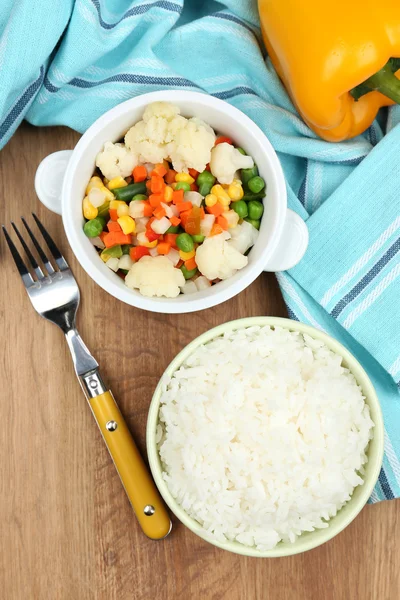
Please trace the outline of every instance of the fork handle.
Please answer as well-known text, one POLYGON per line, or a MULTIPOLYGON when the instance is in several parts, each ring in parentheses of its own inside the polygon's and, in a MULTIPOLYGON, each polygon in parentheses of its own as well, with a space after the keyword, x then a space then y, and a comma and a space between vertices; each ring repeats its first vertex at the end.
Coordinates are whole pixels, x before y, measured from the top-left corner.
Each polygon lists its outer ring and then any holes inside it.
POLYGON ((91 408, 124 487, 140 525, 146 536, 155 540, 164 538, 169 532, 171 528, 171 522, 169 516, 153 481, 135 444, 111 391, 107 391, 99 395, 88 399, 91 408))

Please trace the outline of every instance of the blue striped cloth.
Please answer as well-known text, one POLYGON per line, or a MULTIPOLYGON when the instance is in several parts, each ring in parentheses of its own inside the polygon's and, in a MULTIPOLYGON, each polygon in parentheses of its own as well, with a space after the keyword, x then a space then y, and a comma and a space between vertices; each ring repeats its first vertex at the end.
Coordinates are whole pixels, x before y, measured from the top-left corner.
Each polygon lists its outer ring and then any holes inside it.
POLYGON ((251 117, 269 137, 281 160, 285 173, 290 207, 307 220, 310 232, 310 246, 303 261, 289 272, 279 274, 278 278, 291 317, 321 328, 338 339, 356 355, 371 377, 381 400, 386 426, 384 465, 371 502, 400 496, 400 397, 400 328, 398 307, 400 295, 400 208, 398 188, 400 135, 400 107, 390 108, 362 136, 344 143, 332 144, 318 139, 300 119, 260 46, 260 32, 255 0, 229 0, 219 3, 213 1, 181 0, 47 0, 3 0, 0 6, 0 65, 2 76, 0 91, 0 144, 4 145, 24 118, 37 126, 63 124, 82 132, 105 111, 130 97, 163 88, 202 90, 231 103, 251 117))

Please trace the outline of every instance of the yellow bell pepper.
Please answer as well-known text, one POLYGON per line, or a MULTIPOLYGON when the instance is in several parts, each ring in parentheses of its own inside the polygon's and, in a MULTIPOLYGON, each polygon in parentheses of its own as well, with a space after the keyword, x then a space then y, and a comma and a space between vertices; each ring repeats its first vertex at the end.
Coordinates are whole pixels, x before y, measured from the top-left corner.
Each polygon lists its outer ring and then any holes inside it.
POLYGON ((392 57, 400 57, 400 19, 399 0, 336 0, 332 3, 321 0, 258 0, 262 33, 271 61, 303 119, 321 137, 329 141, 339 141, 357 136, 367 129, 375 118, 379 108, 400 102, 400 60, 392 57))

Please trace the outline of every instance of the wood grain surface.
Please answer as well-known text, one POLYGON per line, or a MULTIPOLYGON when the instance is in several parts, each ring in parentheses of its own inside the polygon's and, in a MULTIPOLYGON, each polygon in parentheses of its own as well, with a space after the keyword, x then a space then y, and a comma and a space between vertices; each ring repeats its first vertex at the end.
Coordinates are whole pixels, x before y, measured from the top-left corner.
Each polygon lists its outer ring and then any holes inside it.
MULTIPOLYGON (((174 519, 173 533, 163 542, 148 541, 141 532, 74 375, 68 349, 59 329, 35 315, 2 238, 0 244, 0 319, 2 347, 0 369, 3 392, 0 419, 0 599, 4 600, 225 600, 356 600, 393 600, 400 597, 400 500, 367 507, 345 531, 324 546, 302 555, 278 559, 253 559, 229 554, 202 541, 174 519)), ((257 315, 285 315, 285 307, 273 275, 263 274, 250 288, 221 306, 193 314, 175 316, 153 314, 134 309, 112 298, 92 281, 77 263, 64 235, 61 219, 41 206, 34 192, 34 173, 41 159, 52 151, 73 147, 80 135, 64 128, 38 129, 24 124, 0 154, 1 223, 36 211, 63 250, 78 281, 82 299, 77 322, 82 335, 98 361, 139 446, 144 453, 146 416, 152 393, 165 367, 190 340, 210 328, 233 318, 257 315)))

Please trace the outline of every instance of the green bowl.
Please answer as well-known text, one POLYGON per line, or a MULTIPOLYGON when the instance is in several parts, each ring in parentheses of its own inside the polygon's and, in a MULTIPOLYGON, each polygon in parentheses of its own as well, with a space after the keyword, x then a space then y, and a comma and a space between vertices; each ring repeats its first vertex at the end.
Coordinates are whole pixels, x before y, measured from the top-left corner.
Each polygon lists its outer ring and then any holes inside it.
POLYGON ((277 326, 307 334, 314 338, 322 341, 333 351, 343 357, 343 364, 351 371, 362 390, 370 409, 371 417, 375 425, 372 439, 367 450, 368 460, 365 466, 364 484, 355 488, 353 495, 344 507, 329 522, 329 528, 304 533, 294 543, 280 542, 274 549, 263 551, 232 541, 221 543, 210 537, 200 524, 186 513, 172 496, 162 476, 163 469, 156 443, 156 428, 158 423, 161 392, 161 380, 156 389, 149 410, 147 426, 147 451, 153 477, 160 492, 166 503, 179 520, 198 536, 218 547, 238 554, 256 557, 278 557, 292 555, 310 550, 330 540, 344 529, 361 511, 371 494, 378 477, 383 459, 384 429, 381 408, 374 388, 367 374, 352 354, 333 338, 318 330, 293 320, 271 317, 254 317, 229 322, 212 329, 198 337, 183 349, 170 364, 165 373, 170 377, 196 348, 227 332, 252 326, 277 326))

